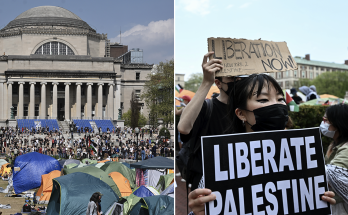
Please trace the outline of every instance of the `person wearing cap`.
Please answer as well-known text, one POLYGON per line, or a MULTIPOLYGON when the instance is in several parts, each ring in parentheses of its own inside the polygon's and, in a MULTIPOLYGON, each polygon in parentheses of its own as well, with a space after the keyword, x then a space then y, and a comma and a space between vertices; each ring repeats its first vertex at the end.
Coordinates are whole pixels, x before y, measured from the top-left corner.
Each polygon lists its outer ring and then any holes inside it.
POLYGON ((99 192, 96 192, 91 196, 90 201, 87 208, 86 215, 98 215, 102 214, 101 210, 101 206, 100 201, 101 203, 101 197, 104 195, 99 192))
MULTIPOLYGON (((204 55, 202 66, 203 72, 203 80, 195 95, 187 106, 186 106, 181 115, 179 123, 177 128, 181 135, 181 140, 185 143, 190 142, 190 146, 193 141, 195 145, 197 138, 201 139, 196 135, 206 126, 208 126, 205 135, 220 135, 226 133, 230 133, 229 130, 231 123, 229 117, 225 117, 228 115, 228 108, 227 104, 230 102, 229 94, 233 92, 235 81, 242 79, 238 77, 216 77, 215 73, 223 68, 222 61, 218 59, 214 59, 213 56, 214 52, 210 52, 204 55), (211 99, 213 105, 212 112, 208 125, 204 125, 203 121, 207 121, 206 111, 209 104, 205 100, 208 93, 211 87, 214 83, 220 89, 220 93, 218 97, 211 99)), ((192 190, 196 189, 202 176, 202 160, 200 150, 197 151, 200 153, 196 153, 193 157, 193 165, 188 167, 191 176, 187 182, 192 184, 192 190)))
POLYGON ((301 97, 297 95, 297 92, 295 88, 292 88, 290 91, 293 96, 292 95, 292 99, 296 102, 296 104, 304 103, 303 102, 301 97))

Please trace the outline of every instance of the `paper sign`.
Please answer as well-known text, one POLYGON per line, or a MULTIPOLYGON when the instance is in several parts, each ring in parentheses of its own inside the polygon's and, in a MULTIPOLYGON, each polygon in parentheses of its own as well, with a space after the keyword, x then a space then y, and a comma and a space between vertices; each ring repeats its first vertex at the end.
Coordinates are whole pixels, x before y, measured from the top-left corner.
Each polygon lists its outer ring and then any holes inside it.
POLYGON ((20 171, 20 167, 14 167, 14 171, 20 171))
POLYGON ((205 204, 206 214, 242 214, 246 215, 257 214, 319 214, 324 215, 331 214, 330 205, 326 202, 321 200, 321 195, 328 190, 319 128, 304 129, 237 134, 202 137, 202 144, 203 176, 205 187, 211 189, 217 199, 205 204))
POLYGON ((286 42, 275 42, 259 40, 234 39, 228 38, 208 38, 208 51, 214 51, 213 58, 221 59, 224 67, 221 71, 216 72, 216 77, 228 76, 245 75, 257 73, 280 72, 280 71, 293 70, 297 69, 297 64, 291 55, 287 46, 286 42))

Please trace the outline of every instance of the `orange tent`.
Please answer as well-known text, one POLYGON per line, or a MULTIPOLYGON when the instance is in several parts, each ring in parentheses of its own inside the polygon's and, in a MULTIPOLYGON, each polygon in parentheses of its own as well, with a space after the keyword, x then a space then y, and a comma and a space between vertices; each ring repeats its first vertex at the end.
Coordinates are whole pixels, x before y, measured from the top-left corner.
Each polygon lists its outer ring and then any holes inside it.
POLYGON ((209 89, 208 93, 206 97, 207 99, 211 99, 212 95, 215 93, 216 93, 220 94, 220 90, 216 85, 212 85, 214 86, 211 86, 210 91, 209 89))
MULTIPOLYGON (((190 97, 192 99, 194 97, 195 93, 191 91, 187 90, 183 89, 185 90, 182 90, 179 94, 176 90, 175 93, 175 97, 181 98, 181 97, 185 95, 190 97)), ((175 103, 176 106, 180 106, 180 101, 176 100, 175 103)))
POLYGON ((48 204, 52 191, 53 184, 52 179, 55 178, 59 177, 61 176, 61 172, 59 170, 55 170, 47 174, 42 175, 41 185, 38 191, 37 192, 36 196, 39 203, 40 204, 48 204))
POLYGON ((117 186, 120 192, 122 197, 128 196, 133 193, 131 189, 129 180, 122 175, 121 173, 117 172, 111 172, 109 174, 117 186))
POLYGON ((104 163, 110 161, 108 160, 103 160, 101 161, 96 162, 98 163, 104 163))
POLYGON ((6 166, 10 163, 5 163, 7 164, 3 164, 1 167, 0 172, 1 177, 3 175, 4 171, 6 168, 6 166))
POLYGON ((330 98, 335 99, 339 98, 339 97, 332 95, 328 94, 324 94, 319 96, 321 97, 319 98, 330 98))

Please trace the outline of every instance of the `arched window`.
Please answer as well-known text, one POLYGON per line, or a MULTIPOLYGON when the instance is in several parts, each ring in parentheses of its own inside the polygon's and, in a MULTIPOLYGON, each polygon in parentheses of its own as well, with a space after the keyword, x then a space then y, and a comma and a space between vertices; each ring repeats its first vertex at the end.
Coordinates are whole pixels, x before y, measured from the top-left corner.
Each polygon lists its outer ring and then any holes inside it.
POLYGON ((63 43, 59 42, 49 42, 42 45, 36 50, 35 54, 48 55, 74 55, 74 53, 71 48, 63 43))

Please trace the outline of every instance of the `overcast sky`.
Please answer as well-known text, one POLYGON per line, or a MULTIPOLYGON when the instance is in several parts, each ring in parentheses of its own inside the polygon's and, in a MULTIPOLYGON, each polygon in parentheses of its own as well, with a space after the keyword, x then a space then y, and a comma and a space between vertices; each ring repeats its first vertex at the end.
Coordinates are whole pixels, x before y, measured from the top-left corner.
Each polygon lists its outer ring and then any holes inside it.
POLYGON ((175 0, 175 73, 184 73, 186 81, 192 73, 202 72, 201 66, 203 58, 203 55, 207 53, 207 38, 212 37, 224 37, 254 39, 259 39, 271 41, 286 41, 293 57, 298 56, 304 57, 306 53, 310 55, 311 60, 331 62, 342 64, 348 59, 347 12, 348 1, 344 0, 339 1, 307 0, 280 1, 278 0, 225 0, 218 1, 208 0, 175 0))
POLYGON ((174 0, 167 1, 151 0, 144 1, 140 0, 125 1, 117 0, 32 0, 12 0, 10 1, 2 1, 0 9, 0 28, 4 27, 11 21, 26 10, 39 6, 60 6, 74 13, 87 23, 99 33, 107 33, 111 42, 120 42, 119 34, 122 29, 122 43, 128 45, 129 49, 134 48, 139 48, 143 49, 145 62, 151 64, 172 59, 174 56, 174 0))

